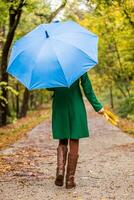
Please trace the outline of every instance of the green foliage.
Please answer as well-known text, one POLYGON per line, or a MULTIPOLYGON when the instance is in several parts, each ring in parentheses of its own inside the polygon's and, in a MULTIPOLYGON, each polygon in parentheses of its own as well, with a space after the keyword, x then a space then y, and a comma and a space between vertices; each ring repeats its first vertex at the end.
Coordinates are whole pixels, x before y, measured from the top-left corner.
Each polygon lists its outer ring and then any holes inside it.
POLYGON ((0 92, 0 104, 5 108, 2 108, 2 112, 0 110, 0 114, 2 113, 2 123, 6 122, 7 114, 8 116, 8 121, 14 119, 20 115, 18 114, 24 111, 25 112, 22 105, 26 105, 26 112, 31 109, 35 109, 38 106, 49 101, 51 98, 51 93, 45 90, 38 90, 34 92, 30 92, 30 95, 24 92, 27 90, 20 83, 10 76, 8 77, 4 75, 5 69, 6 68, 5 64, 7 60, 9 52, 9 48, 11 51, 11 43, 13 39, 13 43, 17 40, 24 35, 29 32, 38 25, 42 23, 48 23, 56 17, 59 12, 63 9, 66 4, 67 0, 62 0, 54 7, 51 1, 47 0, 13 0, 9 1, 5 0, 1 0, 0 3, 0 65, 2 65, 0 73, 0 80, 3 80, 9 83, 1 83, 0 92), (9 91, 9 93, 3 93, 2 88, 9 91), (18 22, 17 26, 12 26, 16 23, 13 22, 18 22), (11 31, 13 30, 11 26, 15 28, 13 32, 11 31), (17 95, 19 91, 19 96, 17 95), (8 51, 5 53, 4 51, 8 51), (25 98, 25 94, 27 95, 25 98), (8 106, 6 105, 8 102, 8 106), (13 38, 12 37, 13 33, 13 38))
MULTIPOLYGON (((110 88, 112 88, 113 102, 115 107, 122 116, 128 116, 134 118, 132 113, 134 89, 134 41, 134 6, 134 2, 128 0, 124 1, 112 0, 92 0, 88 1, 82 0, 78 2, 74 1, 73 2, 77 7, 77 13, 73 5, 69 10, 69 17, 75 20, 83 26, 97 34, 99 37, 99 64, 90 71, 92 81, 95 89, 98 95, 100 95, 104 103, 110 102, 112 97, 110 95, 110 88), (80 7, 80 3, 86 6, 87 10, 78 9, 80 7), (128 100, 130 105, 127 107, 128 100)), ((68 18, 68 14, 65 14, 66 18, 68 18)))
POLYGON ((8 83, 3 81, 1 82, 0 83, 0 103, 2 106, 6 106, 4 105, 8 103, 8 101, 4 96, 3 98, 2 92, 3 94, 2 89, 4 89, 10 91, 12 94, 17 95, 19 94, 17 91, 7 84, 8 83))
MULTIPOLYGON (((63 20, 73 19, 74 20, 95 33, 99 36, 99 64, 89 72, 93 83, 93 86, 97 94, 105 104, 110 102, 110 88, 112 88, 114 106, 123 117, 133 118, 133 111, 134 81, 134 46, 133 48, 134 40, 134 5, 133 1, 127 0, 123 1, 113 0, 80 0, 78 1, 74 0, 72 1, 68 1, 67 6, 59 17, 63 20)), ((47 23, 58 6, 54 8, 51 6, 53 2, 48 0, 26 0, 22 10, 21 19, 15 33, 14 42, 18 39, 41 23, 47 23)), ((19 109, 23 101, 23 97, 25 88, 13 78, 10 75, 9 80, 9 84, 0 82, 0 101, 4 104, 8 103, 11 117, 15 118, 17 107, 16 102, 19 101, 19 109), (2 96, 2 87, 9 91, 9 101, 2 96)), ((11 4, 15 10, 21 0, 6 1, 8 0, 0 0, 0 56, 1 58, 1 53, 9 28, 9 9, 11 4)), ((34 109, 44 103, 50 101, 52 93, 46 90, 38 90, 30 92, 29 110, 34 109)), ((59 4, 65 2, 61 0, 59 4)))
POLYGON ((0 3, 0 26, 1 26, 5 23, 6 23, 8 18, 8 14, 9 4, 4 1, 5 0, 2 0, 0 3))
POLYGON ((120 106, 118 108, 118 112, 121 117, 127 117, 129 119, 134 119, 134 96, 130 96, 132 97, 128 97, 120 101, 120 106))

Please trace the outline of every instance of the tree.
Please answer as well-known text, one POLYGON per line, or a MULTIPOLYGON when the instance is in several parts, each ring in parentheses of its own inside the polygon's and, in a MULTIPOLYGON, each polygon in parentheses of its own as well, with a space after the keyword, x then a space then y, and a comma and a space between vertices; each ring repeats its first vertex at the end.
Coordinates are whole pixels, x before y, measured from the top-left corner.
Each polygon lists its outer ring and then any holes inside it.
POLYGON ((133 96, 134 80, 134 71, 133 67, 134 55, 134 50, 133 45, 134 41, 133 37, 134 31, 133 27, 134 17, 132 13, 134 7, 133 3, 127 0, 89 0, 81 0, 80 3, 85 5, 86 9, 78 11, 78 14, 73 12, 73 7, 70 11, 70 16, 83 26, 97 34, 99 37, 99 64, 92 69, 89 73, 94 74, 91 72, 94 72, 98 79, 97 73, 102 80, 101 85, 98 85, 98 82, 95 82, 96 89, 101 86, 101 91, 103 87, 103 92, 109 94, 109 98, 111 103, 111 107, 113 107, 113 100, 114 94, 117 89, 122 98, 128 98, 133 96))
MULTIPOLYGON (((20 0, 16 2, 16 1, 11 0, 8 2, 9 6, 9 10, 8 8, 9 14, 9 23, 8 32, 6 38, 6 40, 3 46, 1 60, 1 81, 3 82, 7 82, 8 84, 8 73, 7 75, 6 70, 8 59, 9 52, 15 33, 16 29, 19 23, 22 12, 22 9, 25 5, 25 0, 20 0)), ((8 104, 7 104, 3 107, 4 106, 0 106, 1 112, 1 124, 4 125, 6 124, 7 120, 8 104)), ((6 88, 2 88, 2 96, 6 99, 8 99, 8 94, 7 90, 4 89, 6 88)))
MULTIPOLYGON (((33 27, 43 22, 40 21, 47 22, 49 22, 54 19, 54 18, 65 6, 67 2, 67 0, 63 0, 59 7, 52 12, 49 1, 43 1, 45 2, 34 0, 14 0, 6 1, 2 0, 0 4, 0 11, 2 11, 2 17, 0 16, 1 21, 0 22, 0 30, 2 30, 2 34, 0 34, 1 39, 0 45, 2 48, 0 64, 1 66, 1 74, 0 81, 8 83, 9 81, 9 77, 6 71, 10 49, 13 41, 19 38, 27 32, 28 32, 30 27, 31 27, 35 28, 33 27), (27 14, 26 16, 22 15, 22 12, 27 14), (29 25, 27 21, 29 21, 29 23, 31 19, 31 23, 30 26, 29 25), (37 9, 37 8, 41 8, 42 9, 37 9), (38 14, 37 10, 39 10, 38 14), (24 27, 23 29, 21 28, 24 27)), ((23 94, 24 94, 22 99, 21 96, 22 95, 16 96, 16 115, 21 117, 26 115, 28 107, 28 101, 30 96, 29 91, 25 89, 23 94), (21 111, 19 108, 19 102, 20 98, 22 102, 21 111)), ((8 105, 8 104, 2 107, 3 103, 1 103, 0 108, 1 121, 1 125, 5 125, 7 122, 7 117, 9 112, 8 105)), ((3 86, 2 90, 2 94, 3 98, 8 100, 8 90, 6 90, 3 86)), ((16 82, 16 88, 18 91, 20 87, 18 82, 16 82)), ((1 99, 1 101, 5 101, 3 100, 1 99)))

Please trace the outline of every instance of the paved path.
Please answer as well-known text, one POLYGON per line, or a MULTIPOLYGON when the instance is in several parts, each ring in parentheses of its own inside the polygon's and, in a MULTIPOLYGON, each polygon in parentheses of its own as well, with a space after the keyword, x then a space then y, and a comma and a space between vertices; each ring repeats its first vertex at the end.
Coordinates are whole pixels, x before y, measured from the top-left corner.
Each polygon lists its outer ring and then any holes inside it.
POLYGON ((5 167, 5 174, 1 175, 0 180, 0 200, 74 200, 134 200, 134 139, 130 137, 117 128, 106 122, 104 118, 95 112, 91 106, 87 103, 87 110, 90 133, 91 133, 90 138, 80 139, 80 148, 78 166, 77 164, 76 179, 77 185, 76 189, 66 190, 65 187, 56 187, 54 184, 56 164, 56 149, 58 141, 51 138, 51 121, 47 120, 40 124, 27 134, 27 136, 13 145, 9 148, 0 152, 1 156, 3 156, 2 162, 5 167))

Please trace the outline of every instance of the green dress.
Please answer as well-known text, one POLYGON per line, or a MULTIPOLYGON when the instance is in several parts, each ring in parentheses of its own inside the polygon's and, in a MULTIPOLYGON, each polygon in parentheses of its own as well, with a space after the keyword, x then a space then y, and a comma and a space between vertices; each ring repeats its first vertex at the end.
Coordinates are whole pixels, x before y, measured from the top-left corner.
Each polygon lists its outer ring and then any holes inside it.
POLYGON ((103 106, 102 105, 98 100, 95 95, 89 78, 88 77, 87 73, 83 74, 78 80, 73 83, 70 88, 64 87, 57 87, 52 89, 48 89, 48 90, 52 90, 54 91, 52 103, 52 127, 53 139, 77 139, 87 137, 89 137, 89 132, 87 120, 87 116, 85 106, 83 101, 82 94, 80 87, 80 82, 81 80, 81 85, 84 91, 84 93, 88 100, 91 104, 96 112, 100 110, 103 106))

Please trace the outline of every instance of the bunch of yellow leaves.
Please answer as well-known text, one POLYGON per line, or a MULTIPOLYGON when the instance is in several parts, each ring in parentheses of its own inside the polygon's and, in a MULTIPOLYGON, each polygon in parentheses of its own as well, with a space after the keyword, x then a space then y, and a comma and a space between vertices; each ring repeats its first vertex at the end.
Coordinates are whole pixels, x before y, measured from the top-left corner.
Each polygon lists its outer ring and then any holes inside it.
POLYGON ((118 126, 119 122, 119 120, 117 116, 113 113, 107 109, 105 107, 103 114, 102 112, 103 115, 106 119, 108 121, 115 126, 118 126))

